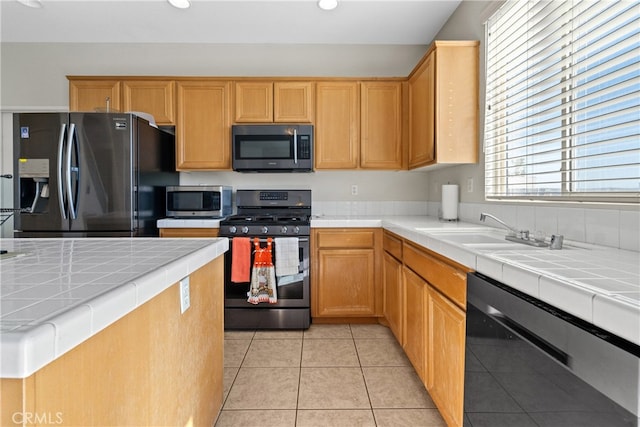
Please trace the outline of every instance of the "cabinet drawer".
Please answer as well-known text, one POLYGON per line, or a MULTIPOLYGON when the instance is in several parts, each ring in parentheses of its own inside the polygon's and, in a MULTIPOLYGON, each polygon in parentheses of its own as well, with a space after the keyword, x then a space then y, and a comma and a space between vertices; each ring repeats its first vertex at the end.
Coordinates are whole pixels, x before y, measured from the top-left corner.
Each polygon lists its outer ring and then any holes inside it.
POLYGON ((373 248, 375 244, 375 236, 373 230, 328 230, 324 229, 316 233, 317 239, 317 248, 373 248))
POLYGON ((466 273, 451 266, 439 260, 420 249, 409 244, 406 244, 403 251, 404 261, 406 265, 459 306, 464 309, 466 308, 466 273))
POLYGON ((383 236, 383 249, 397 259, 402 261, 402 240, 399 238, 387 232, 385 232, 383 236))
POLYGON ((180 237, 188 238, 211 237, 218 237, 219 232, 219 228, 160 228, 159 233, 160 237, 167 237, 171 238, 180 237))

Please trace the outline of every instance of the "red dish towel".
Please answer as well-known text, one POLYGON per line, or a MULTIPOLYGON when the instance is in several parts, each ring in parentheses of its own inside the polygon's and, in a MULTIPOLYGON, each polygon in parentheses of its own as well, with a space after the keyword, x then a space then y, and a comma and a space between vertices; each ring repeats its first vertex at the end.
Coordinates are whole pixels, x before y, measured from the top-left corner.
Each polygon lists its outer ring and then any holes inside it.
POLYGON ((232 239, 232 254, 231 277, 231 281, 237 283, 244 283, 250 281, 251 259, 251 242, 249 237, 236 237, 232 239))

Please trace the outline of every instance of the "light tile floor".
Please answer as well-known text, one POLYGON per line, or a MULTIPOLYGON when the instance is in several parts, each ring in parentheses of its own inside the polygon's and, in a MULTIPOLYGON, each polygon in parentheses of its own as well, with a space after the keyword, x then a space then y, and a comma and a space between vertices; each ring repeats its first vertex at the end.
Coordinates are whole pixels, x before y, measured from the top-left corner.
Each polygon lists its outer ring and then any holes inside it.
POLYGON ((399 426, 433 427, 446 425, 404 353, 388 328, 381 325, 313 325, 305 331, 225 331, 224 404, 215 427, 240 426, 256 427, 359 426, 399 426))

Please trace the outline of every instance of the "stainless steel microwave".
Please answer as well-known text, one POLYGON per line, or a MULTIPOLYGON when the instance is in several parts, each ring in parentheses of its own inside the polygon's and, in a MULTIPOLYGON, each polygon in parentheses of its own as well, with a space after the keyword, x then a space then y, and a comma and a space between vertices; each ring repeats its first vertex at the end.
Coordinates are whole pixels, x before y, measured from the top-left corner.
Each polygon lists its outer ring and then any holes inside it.
POLYGON ((274 124, 272 125, 232 125, 232 166, 234 171, 249 172, 313 172, 313 125, 296 125, 274 124))
POLYGON ((170 186, 166 187, 166 216, 176 218, 222 218, 231 215, 232 211, 232 188, 229 186, 209 186, 195 185, 193 186, 170 186))

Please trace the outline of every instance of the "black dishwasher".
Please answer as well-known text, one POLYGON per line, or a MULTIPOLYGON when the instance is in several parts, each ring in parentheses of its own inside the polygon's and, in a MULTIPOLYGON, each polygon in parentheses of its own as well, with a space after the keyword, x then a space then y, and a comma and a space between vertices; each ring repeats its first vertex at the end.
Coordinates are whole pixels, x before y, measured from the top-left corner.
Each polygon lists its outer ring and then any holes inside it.
POLYGON ((465 373, 465 426, 477 427, 482 426, 559 426, 593 427, 638 426, 640 359, 640 347, 606 332, 569 314, 478 273, 469 273, 468 278, 465 373))

